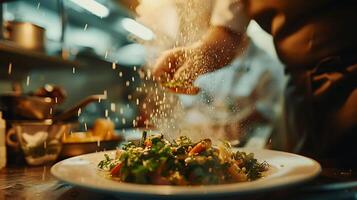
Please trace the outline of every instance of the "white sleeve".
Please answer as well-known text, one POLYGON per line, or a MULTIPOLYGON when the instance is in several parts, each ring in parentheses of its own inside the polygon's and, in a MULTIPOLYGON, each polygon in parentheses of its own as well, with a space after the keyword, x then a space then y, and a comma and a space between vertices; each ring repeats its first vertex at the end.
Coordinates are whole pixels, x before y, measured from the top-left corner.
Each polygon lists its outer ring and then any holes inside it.
POLYGON ((250 21, 249 16, 248 18, 247 12, 243 3, 241 0, 216 0, 216 1, 212 14, 211 21, 211 25, 216 26, 221 26, 226 27, 238 33, 246 32, 247 27, 250 21))

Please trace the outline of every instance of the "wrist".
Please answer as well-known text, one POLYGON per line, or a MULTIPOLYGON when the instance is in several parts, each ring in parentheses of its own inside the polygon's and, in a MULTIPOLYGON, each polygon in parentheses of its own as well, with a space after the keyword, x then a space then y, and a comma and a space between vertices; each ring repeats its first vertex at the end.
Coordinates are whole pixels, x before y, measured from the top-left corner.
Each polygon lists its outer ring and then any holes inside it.
POLYGON ((240 45, 245 38, 245 34, 238 34, 224 27, 212 27, 206 35, 205 37, 194 45, 195 49, 197 49, 202 55, 210 66, 215 69, 220 68, 228 64, 236 57, 238 49, 239 49, 240 45))

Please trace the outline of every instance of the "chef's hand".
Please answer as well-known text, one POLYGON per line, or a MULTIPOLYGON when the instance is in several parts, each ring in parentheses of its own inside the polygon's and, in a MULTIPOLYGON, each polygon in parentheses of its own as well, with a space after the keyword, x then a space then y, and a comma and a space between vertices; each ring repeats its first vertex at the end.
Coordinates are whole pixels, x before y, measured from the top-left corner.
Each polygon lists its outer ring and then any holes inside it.
POLYGON ((188 47, 182 47, 164 52, 158 60, 154 67, 153 74, 164 87, 168 88, 172 92, 188 94, 197 94, 200 89, 192 85, 199 75, 213 71, 222 67, 230 63, 237 53, 238 45, 242 38, 241 35, 233 32, 228 29, 221 27, 213 27, 202 40, 188 47))
POLYGON ((193 86, 193 82, 199 75, 203 74, 207 67, 204 62, 204 58, 198 54, 198 51, 201 51, 199 47, 192 47, 183 47, 177 48, 164 52, 157 62, 154 68, 153 74, 158 80, 165 87, 169 90, 176 93, 193 94, 198 94, 199 88, 193 86))

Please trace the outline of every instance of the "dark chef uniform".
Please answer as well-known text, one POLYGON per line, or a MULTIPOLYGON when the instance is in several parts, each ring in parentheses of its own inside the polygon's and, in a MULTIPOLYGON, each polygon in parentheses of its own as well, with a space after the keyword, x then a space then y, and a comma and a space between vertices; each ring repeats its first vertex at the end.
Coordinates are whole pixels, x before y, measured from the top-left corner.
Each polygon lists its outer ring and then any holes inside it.
POLYGON ((248 20, 254 19, 262 28, 273 36, 275 46, 279 57, 286 67, 286 71, 290 78, 285 94, 285 123, 290 139, 289 150, 298 152, 324 160, 340 158, 345 161, 353 159, 356 165, 357 128, 357 37, 357 0, 312 0, 308 1, 298 0, 218 0, 217 5, 226 3, 226 12, 221 8, 213 14, 213 25, 222 25, 232 26, 233 30, 240 31, 246 22, 244 15, 248 20), (215 19, 219 14, 227 21, 215 19), (230 15, 230 11, 234 13, 237 18, 230 15), (234 19, 239 25, 235 24, 234 19))

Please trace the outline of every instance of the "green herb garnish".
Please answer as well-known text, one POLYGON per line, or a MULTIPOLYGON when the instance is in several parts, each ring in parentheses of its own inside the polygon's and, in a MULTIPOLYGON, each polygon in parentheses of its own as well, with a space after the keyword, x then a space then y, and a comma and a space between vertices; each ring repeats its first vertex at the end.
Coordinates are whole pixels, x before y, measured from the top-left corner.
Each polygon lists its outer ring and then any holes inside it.
POLYGON ((127 182, 143 184, 185 185, 219 184, 226 183, 247 181, 251 181, 262 177, 262 172, 268 170, 268 165, 266 162, 260 163, 254 158, 254 154, 248 154, 244 152, 233 152, 230 147, 229 143, 223 143, 223 149, 217 148, 211 145, 212 143, 210 139, 206 139, 196 142, 192 142, 190 138, 182 136, 171 142, 167 140, 161 135, 148 136, 144 131, 140 145, 129 143, 123 146, 122 150, 118 150, 116 158, 111 158, 105 153, 105 159, 98 163, 98 168, 110 171, 112 176, 119 178, 122 182, 127 182))

